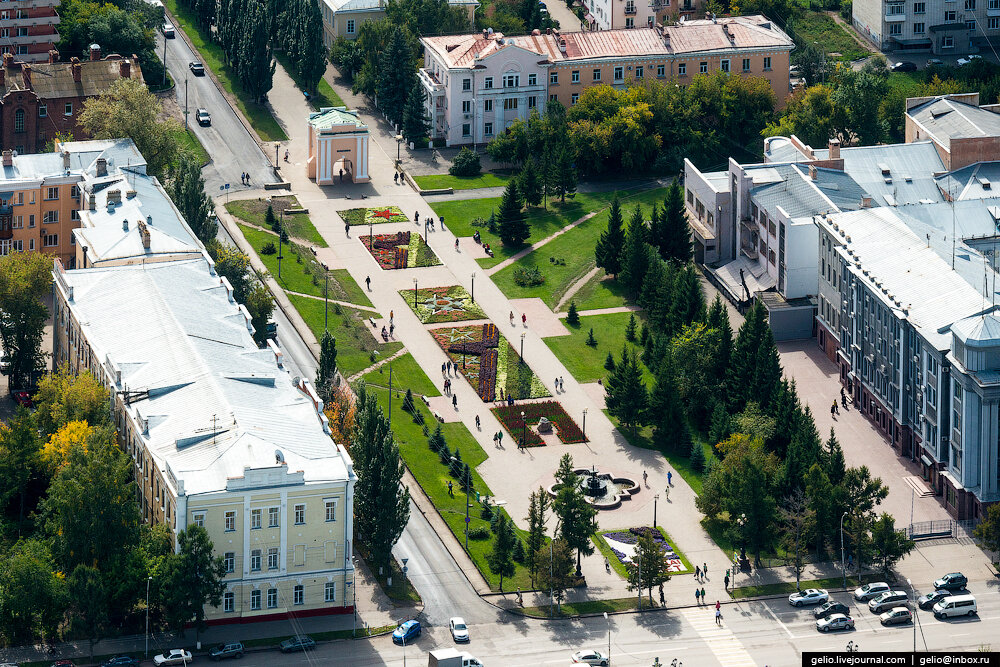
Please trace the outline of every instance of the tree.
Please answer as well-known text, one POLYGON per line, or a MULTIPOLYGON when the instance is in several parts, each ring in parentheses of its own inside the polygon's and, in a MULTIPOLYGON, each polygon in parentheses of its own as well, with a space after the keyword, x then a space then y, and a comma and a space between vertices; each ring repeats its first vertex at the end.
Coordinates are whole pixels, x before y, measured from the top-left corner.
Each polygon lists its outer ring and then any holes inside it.
POLYGON ((621 359, 616 365, 607 380, 606 387, 607 396, 606 401, 607 409, 612 416, 616 417, 624 428, 634 430, 645 410, 647 399, 647 391, 642 379, 642 373, 637 361, 636 354, 625 344, 623 348, 621 359))
POLYGON ((818 556, 825 551, 827 538, 832 539, 839 526, 840 517, 837 513, 838 502, 835 493, 843 490, 832 485, 826 473, 818 463, 812 466, 807 472, 804 479, 804 492, 808 500, 808 506, 812 516, 810 530, 811 538, 818 556))
POLYGON ((650 533, 644 532, 639 536, 636 546, 635 554, 626 565, 628 586, 629 591, 647 589, 650 603, 652 606, 652 589, 670 580, 669 562, 660 542, 656 541, 650 533))
POLYGON ((515 574, 516 566, 513 560, 514 543, 518 539, 510 522, 505 513, 498 512, 497 526, 495 531, 496 535, 492 549, 487 558, 488 567, 493 574, 500 576, 499 589, 503 594, 503 577, 511 577, 515 574))
POLYGON ((631 294, 635 296, 640 294, 646 274, 649 269, 650 264, 647 239, 648 232, 638 204, 629 222, 620 262, 621 274, 621 281, 631 294))
POLYGON ((570 548, 577 551, 577 575, 580 575, 581 554, 591 555, 594 549, 590 538, 597 530, 597 511, 586 499, 578 484, 565 484, 559 490, 552 504, 554 513, 558 516, 561 523, 560 536, 570 548))
POLYGON ((684 414, 680 397, 678 393, 671 365, 664 363, 659 366, 654 387, 650 395, 648 414, 648 420, 653 426, 653 441, 661 451, 683 451, 690 442, 686 419, 684 414))
POLYGON ((717 351, 716 376, 717 381, 721 384, 725 382, 725 374, 729 368, 732 355, 733 341, 732 328, 730 322, 727 308, 722 301, 721 296, 717 294, 708 311, 706 318, 706 323, 709 328, 719 331, 719 346, 717 351))
MULTIPOLYGON (((534 554, 541 549, 545 541, 545 513, 549 505, 549 494, 540 486, 537 491, 531 492, 528 515, 526 519, 528 524, 527 549, 529 554, 534 554)), ((532 583, 534 588, 536 575, 535 562, 532 558, 528 564, 532 583)))
POLYGON ((806 533, 815 515, 815 511, 810 506, 810 500, 801 489, 795 489, 784 501, 779 510, 783 525, 781 542, 787 554, 791 555, 793 568, 796 575, 796 587, 798 590, 805 563, 806 547, 806 533))
MULTIPOLYGON (((336 340, 327 329, 320 340, 320 356, 315 385, 320 396, 326 403, 330 397, 336 376, 336 365, 337 355, 336 340)), ((412 394, 408 391, 408 394, 412 408, 412 394)))
POLYGON ((527 206, 538 206, 542 201, 542 184, 534 157, 529 157, 525 162, 521 172, 518 178, 519 184, 519 190, 523 195, 527 206))
POLYGON ((616 278, 622 269, 622 253, 625 242, 625 238, 622 227, 622 217, 619 200, 616 194, 609 208, 607 229, 602 233, 595 247, 595 257, 597 266, 604 269, 605 273, 612 275, 616 278))
POLYGON ((355 426, 351 438, 351 453, 358 479, 355 489, 355 539, 365 545, 371 558, 372 566, 388 567, 392 548, 402 534, 409 517, 410 491, 400 483, 405 469, 387 419, 383 414, 374 395, 367 393, 363 387, 358 393, 358 409, 355 426))
POLYGON ((407 141, 418 147, 425 147, 430 128, 430 119, 427 115, 425 109, 426 94, 419 80, 414 80, 403 109, 402 124, 402 133, 407 141))
POLYGON ((980 542, 983 548, 994 553, 1000 551, 1000 504, 992 504, 987 507, 982 520, 975 528, 973 532, 974 537, 980 542))
POLYGON ((539 589, 543 591, 550 591, 552 599, 559 603, 564 599, 565 590, 574 585, 573 558, 572 547, 563 539, 553 539, 547 547, 543 547, 533 553, 534 570, 537 574, 537 584, 539 589))
MULTIPOLYGON (((44 446, 41 454, 41 458, 47 473, 51 476, 68 463, 71 451, 76 447, 87 448, 95 437, 95 429, 85 421, 71 421, 62 426, 58 431, 51 436, 44 446)), ((102 433, 108 442, 112 441, 111 433, 106 431, 102 433)))
POLYGON ((846 459, 842 448, 834 433, 833 427, 830 428, 830 436, 826 443, 823 455, 825 462, 826 472, 830 480, 831 484, 840 485, 843 480, 846 473, 846 459))
POLYGON ((557 470, 554 475, 558 484, 558 488, 571 487, 576 486, 579 482, 579 477, 575 471, 572 455, 566 453, 561 456, 557 470))
POLYGON ((733 345, 732 362, 727 386, 736 400, 737 407, 741 407, 750 400, 756 400, 765 411, 771 407, 771 402, 780 382, 782 370, 772 332, 766 320, 766 311, 758 300, 749 309, 733 345))
POLYGON ((179 129, 178 123, 170 118, 161 122, 162 107, 159 101, 139 78, 116 78, 106 91, 85 101, 77 123, 94 139, 110 139, 131 138, 146 162, 146 172, 156 176, 165 175, 168 165, 172 164, 179 150, 176 134, 179 129))
POLYGON ((239 79, 246 93, 257 103, 263 103, 273 84, 273 77, 276 65, 269 36, 269 20, 267 6, 260 0, 227 0, 239 17, 233 22, 239 26, 235 30, 235 46, 227 51, 239 79))
POLYGON ((34 414, 40 434, 46 439, 71 421, 83 421, 95 427, 111 425, 109 414, 110 398, 108 390, 88 371, 73 375, 67 364, 62 364, 55 373, 44 376, 39 383, 38 390, 34 397, 36 409, 34 414))
POLYGON ((789 492, 802 488, 804 475, 812 465, 820 460, 822 449, 822 444, 812 416, 811 409, 807 405, 804 410, 798 412, 795 418, 793 427, 794 431, 785 457, 784 488, 789 492))
POLYGON ((23 539, 6 550, 0 543, 0 644, 10 646, 30 642, 39 637, 52 639, 65 609, 65 581, 56 571, 56 567, 47 545, 40 539, 23 539))
POLYGON ((888 129, 879 113, 880 106, 889 90, 888 73, 884 58, 873 58, 857 73, 849 68, 838 70, 838 81, 832 96, 832 100, 836 106, 844 110, 848 134, 856 137, 859 145, 872 145, 880 142, 886 137, 888 129))
POLYGON ((684 326, 705 320, 705 303, 699 275, 693 264, 689 263, 675 275, 672 285, 671 296, 669 308, 669 324, 674 329, 678 329, 684 326))
POLYGON ((502 197, 498 213, 499 234, 502 244, 510 246, 518 246, 523 244, 530 235, 530 228, 527 222, 517 184, 515 179, 510 179, 502 197))
POLYGON ((265 346, 268 337, 267 325, 274 310, 274 300, 269 290, 258 280, 254 279, 250 290, 246 297, 244 304, 251 317, 251 324, 254 330, 253 337, 258 346, 265 346))
POLYGON ((873 478, 866 465, 856 468, 849 468, 845 473, 842 485, 844 491, 843 506, 849 516, 847 528, 851 537, 851 545, 856 556, 856 563, 860 573, 871 549, 870 539, 868 533, 875 520, 875 508, 888 496, 888 489, 882 483, 880 478, 873 478))
POLYGON ((683 189, 675 177, 667 191, 662 212, 662 222, 663 238, 659 240, 658 249, 662 258, 683 266, 692 259, 692 246, 690 230, 687 220, 683 189))
POLYGON ((50 257, 41 253, 12 252, 0 257, 0 337, 5 353, 9 358, 9 371, 8 386, 14 390, 31 387, 34 373, 43 368, 45 357, 41 349, 43 331, 49 314, 42 300, 50 291, 52 278, 52 261, 50 257))
POLYGON ((197 632, 203 631, 207 626, 205 619, 205 605, 219 607, 225 587, 226 566, 222 558, 213 556, 214 546, 206 530, 198 525, 192 524, 177 534, 177 553, 167 560, 160 593, 167 623, 171 627, 183 633, 185 624, 193 622, 197 632))
POLYGON ((884 511, 874 523, 871 529, 871 537, 874 561, 884 575, 888 575, 890 571, 896 564, 900 560, 915 548, 915 542, 906 536, 905 532, 896 529, 893 517, 884 511))
POLYGON ((719 393, 719 386, 712 371, 715 351, 718 347, 719 331, 706 328, 703 324, 697 323, 682 328, 669 343, 664 360, 659 362, 657 373, 663 365, 669 365, 679 396, 683 403, 686 415, 693 426, 700 428, 708 423, 715 398, 719 393))
POLYGON ((32 415, 25 407, 18 407, 13 417, 5 424, 0 424, 0 516, 4 515, 7 508, 15 497, 19 498, 17 512, 19 528, 24 519, 25 499, 28 484, 39 467, 41 440, 32 415))
POLYGON ((580 321, 575 301, 571 301, 569 308, 567 312, 566 322, 571 326, 579 326, 580 321))
POLYGON ((381 57, 377 85, 377 99, 379 107, 393 125, 400 125, 402 121, 402 112, 405 106, 406 99, 413 87, 414 74, 412 65, 413 53, 407 42, 406 35, 401 27, 396 27, 392 32, 388 45, 381 57))
POLYGON ((843 138, 846 121, 843 110, 834 101, 832 87, 824 85, 811 85, 795 92, 789 99, 778 122, 769 123, 762 131, 763 136, 790 136, 794 134, 810 146, 823 146, 831 138, 839 137, 843 138))
POLYGON ((463 147, 455 157, 449 169, 449 173, 454 176, 467 177, 478 176, 481 172, 481 163, 479 154, 467 147, 463 147))
POLYGON ((305 90, 314 94, 326 68, 327 54, 323 44, 323 19, 317 0, 295 0, 287 5, 278 24, 285 28, 279 38, 289 59, 305 90))
MULTIPOLYGON (((198 239, 205 243, 216 237, 218 230, 218 223, 211 217, 214 211, 214 205, 205 192, 204 181, 201 172, 201 166, 193 155, 185 151, 181 155, 176 167, 172 169, 171 178, 169 182, 169 194, 175 205, 198 239)), ((273 218, 273 211, 269 205, 269 209, 273 218)))
POLYGON ((79 564, 72 572, 67 581, 68 597, 72 602, 70 612, 71 626, 74 631, 88 638, 90 656, 93 661, 93 644, 103 636, 110 624, 110 613, 108 592, 103 573, 94 566, 79 564))
POLYGON ((572 154, 569 149, 562 147, 550 160, 550 167, 547 180, 549 184, 549 191, 551 195, 559 197, 561 202, 565 202, 566 196, 574 194, 577 188, 577 176, 572 154))

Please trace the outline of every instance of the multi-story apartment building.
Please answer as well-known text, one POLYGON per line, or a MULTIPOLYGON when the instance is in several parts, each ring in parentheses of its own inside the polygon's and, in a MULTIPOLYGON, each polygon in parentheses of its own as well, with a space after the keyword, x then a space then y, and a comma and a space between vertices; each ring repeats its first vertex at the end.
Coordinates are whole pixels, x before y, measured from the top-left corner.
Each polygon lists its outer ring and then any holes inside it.
MULTIPOLYGON (((321 0, 320 5, 324 30, 324 44, 328 48, 332 45, 333 41, 339 37, 344 37, 350 39, 356 38, 363 23, 378 20, 385 17, 386 0, 321 0)), ((453 7, 459 7, 467 13, 469 20, 469 25, 473 27, 473 19, 475 10, 479 5, 478 0, 448 0, 448 4, 453 7)))
POLYGON ((990 41, 1000 37, 1000 0, 857 0, 852 6, 853 25, 879 49, 900 56, 910 52, 951 55, 975 53, 984 48, 989 49, 990 41))
POLYGON ((60 3, 59 0, 0 0, 0 53, 12 53, 20 60, 26 62, 37 62, 46 60, 49 52, 61 38, 58 29, 60 18, 56 9, 60 3))
POLYGON ((58 53, 50 50, 47 62, 31 63, 20 61, 11 53, 4 53, 0 75, 0 143, 6 149, 14 149, 18 153, 34 153, 40 151, 59 134, 85 140, 89 136, 77 123, 85 101, 106 91, 113 82, 121 77, 143 80, 137 57, 112 54, 102 59, 100 46, 91 44, 89 60, 81 61, 74 56, 69 62, 58 62, 58 53))
POLYGON ((526 119, 532 108, 543 112, 547 100, 557 100, 567 107, 574 105, 585 88, 603 83, 621 87, 648 79, 671 80, 682 86, 690 83, 694 77, 716 71, 768 78, 780 106, 788 96, 789 55, 794 43, 780 28, 760 15, 685 22, 673 26, 588 32, 534 34, 512 37, 486 31, 476 34, 428 37, 421 39, 426 54, 418 76, 427 94, 427 112, 431 120, 431 137, 453 145, 486 143, 517 119, 526 119))
POLYGON ((691 19, 698 15, 704 15, 704 0, 625 0, 584 0, 584 19, 589 30, 606 30, 643 27, 652 27, 669 19, 691 19))

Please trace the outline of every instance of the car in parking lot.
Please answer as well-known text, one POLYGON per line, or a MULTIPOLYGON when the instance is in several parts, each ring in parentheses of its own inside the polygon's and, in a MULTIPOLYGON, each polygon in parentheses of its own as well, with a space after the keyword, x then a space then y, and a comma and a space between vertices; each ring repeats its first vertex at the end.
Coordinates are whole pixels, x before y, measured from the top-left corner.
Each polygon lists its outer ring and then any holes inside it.
POLYGON ((890 71, 895 72, 916 72, 918 68, 916 64, 912 62, 908 61, 902 61, 894 64, 889 67, 890 71))
POLYGON ((415 620, 409 620, 397 627, 392 636, 393 642, 399 644, 410 643, 421 635, 421 626, 419 622, 415 620))
POLYGON ((162 33, 166 39, 171 39, 175 37, 175 30, 173 25, 169 22, 164 22, 162 26, 162 33))
POLYGON ((942 60, 934 58, 931 58, 926 61, 926 64, 928 67, 933 66, 940 66, 944 64, 942 60))
POLYGON ((154 666, 161 667, 175 665, 186 665, 192 661, 192 655, 189 651, 182 649, 171 649, 166 653, 157 655, 153 658, 154 666))
POLYGON ((953 572, 945 575, 934 582, 935 589, 942 589, 950 591, 955 591, 964 590, 968 584, 968 580, 966 576, 960 572, 953 572))
POLYGON ((907 607, 896 607, 884 612, 880 616, 880 623, 884 626, 908 623, 912 621, 912 613, 907 607))
POLYGON ((452 617, 449 623, 450 630, 454 640, 457 642, 469 642, 470 638, 468 628, 463 618, 459 617, 452 617))
POLYGON ((813 614, 815 618, 822 618, 837 614, 849 615, 850 611, 847 605, 840 602, 834 601, 831 600, 814 609, 813 614))
POLYGON ((908 599, 907 594, 903 591, 887 591, 869 601, 868 605, 871 612, 878 614, 906 603, 908 599))
POLYGON ((279 648, 282 653, 301 652, 316 648, 316 642, 310 636, 304 635, 297 635, 284 641, 279 644, 279 648))
POLYGON ((217 645, 216 647, 212 648, 209 654, 210 659, 217 661, 226 658, 242 658, 244 653, 244 648, 241 642, 232 642, 217 645))
POLYGON ((54 662, 50 667, 76 667, 72 660, 58 660, 54 662))
POLYGON ((947 596, 951 595, 950 591, 943 589, 939 589, 919 597, 917 603, 919 608, 923 610, 931 609, 936 603, 947 596))
POLYGON ((203 108, 198 108, 196 112, 196 118, 198 123, 202 126, 210 126, 212 121, 211 120, 211 116, 207 109, 203 108))
POLYGON ((585 664, 598 667, 607 667, 609 664, 609 657, 597 650, 582 650, 574 653, 572 657, 572 662, 585 664))
POLYGON ((788 599, 790 604, 796 607, 805 605, 818 604, 827 602, 829 598, 828 592, 823 589, 808 589, 796 592, 791 594, 788 599))
POLYGON ((871 582, 873 583, 866 584, 858 588, 853 592, 854 598, 858 601, 868 601, 882 593, 890 590, 889 584, 885 582, 871 582))
POLYGON ((127 655, 119 655, 101 663, 101 667, 139 667, 139 660, 127 655))
POLYGON ((197 76, 202 76, 206 73, 203 64, 200 62, 189 62, 189 68, 192 73, 197 76))
POLYGON ((816 623, 817 630, 824 632, 828 632, 838 630, 853 630, 855 626, 853 619, 846 615, 841 613, 837 613, 817 620, 816 623))
POLYGON ((959 58, 957 62, 957 66, 963 66, 972 62, 976 60, 981 60, 982 56, 977 54, 973 54, 963 58, 959 58))
POLYGON ((933 606, 933 612, 938 619, 956 616, 972 616, 978 613, 977 601, 973 595, 965 594, 963 595, 951 595, 941 600, 933 606))

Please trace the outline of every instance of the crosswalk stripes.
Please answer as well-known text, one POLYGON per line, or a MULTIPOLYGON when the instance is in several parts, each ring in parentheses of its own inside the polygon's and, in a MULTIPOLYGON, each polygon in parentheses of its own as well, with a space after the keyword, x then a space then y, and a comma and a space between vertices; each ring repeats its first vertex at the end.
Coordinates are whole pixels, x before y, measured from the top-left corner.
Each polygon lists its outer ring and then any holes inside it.
POLYGON ((757 667, 755 662, 732 631, 723 623, 721 627, 715 623, 715 609, 713 605, 704 607, 682 609, 681 615, 695 630, 708 646, 723 667, 757 667))

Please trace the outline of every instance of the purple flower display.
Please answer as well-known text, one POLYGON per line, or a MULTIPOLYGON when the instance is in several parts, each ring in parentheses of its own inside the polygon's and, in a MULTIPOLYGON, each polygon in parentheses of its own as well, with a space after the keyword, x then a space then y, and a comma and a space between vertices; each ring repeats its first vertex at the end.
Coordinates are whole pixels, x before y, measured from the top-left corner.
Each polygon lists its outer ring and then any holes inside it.
MULTIPOLYGON (((630 528, 626 531, 618 531, 603 533, 606 540, 612 540, 619 543, 633 545, 637 544, 640 536, 645 535, 651 536, 670 559, 676 558, 673 548, 663 537, 662 533, 658 530, 651 527, 640 527, 638 528, 630 528)), ((609 547, 618 559, 623 564, 627 562, 627 556, 609 544, 609 547)))

